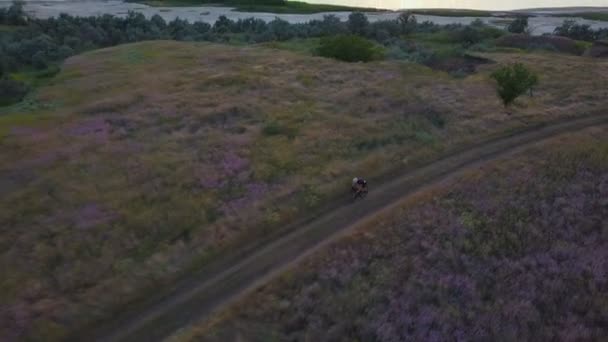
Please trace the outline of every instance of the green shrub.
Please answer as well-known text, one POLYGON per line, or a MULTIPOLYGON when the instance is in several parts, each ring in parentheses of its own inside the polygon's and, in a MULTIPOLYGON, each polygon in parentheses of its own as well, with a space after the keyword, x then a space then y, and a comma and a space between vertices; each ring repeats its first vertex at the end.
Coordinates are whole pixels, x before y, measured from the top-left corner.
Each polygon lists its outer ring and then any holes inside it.
POLYGON ((459 30, 453 32, 453 40, 460 43, 466 47, 476 44, 482 41, 483 39, 482 35, 479 30, 473 27, 469 26, 465 26, 463 29, 459 30))
POLYGON ((516 63, 512 65, 505 66, 492 73, 491 77, 497 81, 498 85, 497 92, 505 107, 509 105, 519 96, 530 90, 538 83, 538 79, 537 75, 530 71, 522 63, 516 63))
POLYGON ((26 16, 23 8, 26 2, 23 1, 17 0, 12 2, 11 6, 7 9, 3 9, 3 14, 1 17, 0 24, 9 25, 26 25, 27 23, 26 16))
POLYGON ((28 91, 28 86, 24 83, 13 79, 8 77, 4 77, 0 79, 0 106, 3 106, 13 104, 19 102, 24 98, 28 91))
POLYGON ((416 16, 409 12, 403 12, 398 16, 397 21, 398 23, 402 34, 409 34, 413 32, 416 28, 417 24, 417 20, 416 16))
POLYGON ((60 68, 56 65, 52 65, 47 68, 43 70, 36 72, 35 77, 41 79, 48 78, 52 78, 60 72, 60 68))
POLYGON ((32 64, 35 68, 40 69, 46 69, 48 66, 48 58, 45 52, 41 51, 37 51, 32 57, 32 64))
POLYGON ((430 108, 425 111, 424 115, 427 119, 434 127, 439 128, 441 129, 445 127, 446 121, 441 112, 438 111, 431 108, 430 108))
POLYGON ((347 23, 350 32, 357 35, 364 35, 369 24, 367 17, 363 13, 359 12, 354 12, 349 15, 347 23))
POLYGON ((337 36, 321 38, 318 53, 320 56, 332 58, 348 62, 359 62, 357 61, 367 62, 373 60, 382 58, 384 54, 384 50, 376 46, 373 42, 361 37, 353 35, 337 35, 337 36))
POLYGON ((267 136, 283 135, 291 139, 295 138, 297 133, 297 129, 282 124, 276 121, 271 121, 266 124, 262 129, 262 133, 267 136))
POLYGON ((268 136, 277 135, 281 134, 282 131, 282 127, 276 122, 270 122, 264 126, 262 130, 264 134, 268 136))
POLYGON ((527 28, 528 28, 528 18, 526 17, 518 17, 508 25, 507 30, 511 33, 525 33, 527 28))

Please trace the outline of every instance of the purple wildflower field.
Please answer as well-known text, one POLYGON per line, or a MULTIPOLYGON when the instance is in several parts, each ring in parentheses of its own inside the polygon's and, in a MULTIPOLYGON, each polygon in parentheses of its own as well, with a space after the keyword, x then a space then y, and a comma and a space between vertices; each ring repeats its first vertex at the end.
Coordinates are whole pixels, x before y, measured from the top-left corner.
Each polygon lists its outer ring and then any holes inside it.
MULTIPOLYGON (((191 267, 200 267, 236 253, 282 230, 291 223, 346 195, 350 181, 355 174, 371 178, 393 169, 412 166, 450 151, 447 147, 468 145, 539 123, 592 114, 608 106, 608 83, 604 78, 586 76, 607 74, 608 63, 575 56, 539 53, 486 53, 496 63, 480 66, 477 75, 459 79, 411 62, 346 63, 273 49, 184 42, 150 41, 87 52, 67 60, 52 82, 32 92, 32 106, 8 108, 0 116, 0 208, 0 245, 0 341, 58 340, 108 318, 190 274, 191 267), (542 80, 533 97, 521 97, 508 116, 495 94, 495 85, 489 76, 496 67, 514 62, 523 62, 538 72, 542 80)), ((361 248, 352 248, 348 269, 339 258, 331 258, 334 268, 324 271, 329 282, 351 283, 367 265, 361 248)), ((294 336, 305 332, 297 328, 294 336)))
POLYGON ((455 182, 419 195, 391 213, 378 218, 374 223, 331 245, 229 309, 218 323, 200 328, 189 336, 196 340, 231 340, 239 337, 248 340, 340 341, 406 341, 557 340, 562 341, 599 340, 608 335, 608 150, 607 131, 599 129, 537 146, 508 160, 503 160, 470 172, 455 182))

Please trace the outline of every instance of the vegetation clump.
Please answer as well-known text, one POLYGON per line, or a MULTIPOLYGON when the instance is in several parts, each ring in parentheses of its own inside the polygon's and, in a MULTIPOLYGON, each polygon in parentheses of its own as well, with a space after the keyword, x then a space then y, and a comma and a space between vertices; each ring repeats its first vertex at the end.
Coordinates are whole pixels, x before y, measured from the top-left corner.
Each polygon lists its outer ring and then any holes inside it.
POLYGON ((608 28, 602 28, 594 30, 590 25, 586 24, 579 24, 574 20, 569 19, 564 21, 563 24, 555 28, 554 33, 555 35, 567 37, 576 40, 589 41, 593 41, 605 39, 608 39, 608 28))
POLYGON ((364 36, 369 26, 369 22, 366 16, 361 12, 354 12, 349 15, 347 23, 349 31, 354 34, 364 36))
POLYGON ((517 34, 525 33, 528 27, 528 18, 526 17, 518 17, 512 22, 508 25, 507 30, 512 33, 519 33, 517 34))
POLYGON ((338 35, 338 36, 322 38, 319 45, 318 52, 320 56, 332 58, 348 62, 368 62, 373 60, 382 58, 384 53, 382 49, 378 47, 371 41, 355 35, 338 35))
POLYGON ((0 106, 10 105, 19 102, 24 98, 28 91, 27 85, 8 76, 4 76, 0 78, 0 106))
POLYGON ((499 38, 495 40, 496 46, 515 48, 532 51, 533 50, 545 50, 553 52, 557 52, 576 55, 581 55, 585 50, 588 43, 578 41, 562 36, 551 35, 535 36, 524 34, 511 34, 499 38))
POLYGON ((516 63, 511 65, 502 67, 491 74, 491 77, 496 80, 498 85, 497 92, 505 107, 509 106, 515 99, 533 88, 538 82, 538 76, 531 71, 522 64, 520 63, 516 63))
MULTIPOLYGON (((361 12, 353 12, 347 21, 342 21, 334 15, 326 15, 320 20, 312 20, 306 23, 291 24, 284 20, 277 18, 269 22, 253 18, 233 20, 221 15, 214 24, 199 22, 192 23, 178 18, 166 22, 159 14, 147 19, 142 13, 129 12, 124 18, 110 15, 81 18, 63 14, 55 18, 44 19, 28 18, 21 3, 16 3, 7 9, 0 9, 0 25, 6 26, 0 35, 0 63, 6 72, 11 74, 39 70, 54 69, 66 58, 85 51, 139 41, 156 40, 201 41, 250 44, 299 40, 309 45, 308 52, 347 61, 367 61, 387 56, 393 59, 402 59, 427 65, 434 65, 454 55, 462 57, 462 49, 477 46, 491 46, 493 40, 505 32, 479 21, 471 25, 438 25, 431 22, 419 22, 411 12, 403 12, 396 19, 372 22, 361 12), (315 38, 331 37, 322 41, 319 48, 315 38)), ((37 83, 22 79, 33 89, 37 83)))
POLYGON ((412 32, 416 29, 417 24, 417 20, 415 16, 409 12, 402 12, 397 19, 397 21, 399 24, 400 29, 403 34, 408 34, 412 32))
POLYGON ((14 1, 10 7, 6 8, 0 8, 0 25, 8 25, 19 26, 27 24, 27 20, 23 10, 24 2, 22 1, 14 1))

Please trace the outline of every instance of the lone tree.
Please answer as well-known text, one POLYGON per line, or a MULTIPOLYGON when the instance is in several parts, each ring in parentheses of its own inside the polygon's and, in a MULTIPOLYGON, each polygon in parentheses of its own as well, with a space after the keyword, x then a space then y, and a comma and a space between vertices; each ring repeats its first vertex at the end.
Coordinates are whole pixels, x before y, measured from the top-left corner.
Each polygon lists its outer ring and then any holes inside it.
POLYGON ((357 35, 364 36, 369 25, 368 20, 364 13, 358 12, 354 12, 349 15, 347 23, 350 32, 357 35))
POLYGON ((409 12, 403 12, 398 16, 397 20, 399 24, 400 28, 402 34, 410 34, 416 29, 417 21, 416 17, 411 13, 409 12))
POLYGON ((11 25, 23 25, 27 24, 27 19, 23 8, 25 3, 24 1, 20 0, 15 0, 8 9, 4 11, 4 19, 3 17, 4 24, 11 25))
POLYGON ((527 28, 528 28, 528 18, 523 16, 517 18, 508 25, 507 30, 512 33, 516 33, 518 34, 525 33, 527 28))
POLYGON ((502 67, 491 74, 491 77, 496 80, 498 85, 497 92, 505 107, 507 107, 518 97, 528 91, 531 93, 533 87, 538 84, 538 76, 529 70, 521 63, 516 63, 511 65, 502 67))

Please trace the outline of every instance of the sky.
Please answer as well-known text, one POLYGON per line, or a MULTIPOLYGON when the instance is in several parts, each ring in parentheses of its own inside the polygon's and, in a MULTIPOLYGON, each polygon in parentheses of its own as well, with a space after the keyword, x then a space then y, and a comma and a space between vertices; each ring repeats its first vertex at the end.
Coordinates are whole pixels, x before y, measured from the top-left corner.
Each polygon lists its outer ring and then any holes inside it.
POLYGON ((608 0, 305 0, 306 2, 315 3, 322 3, 348 5, 367 7, 386 8, 390 9, 413 8, 446 8, 469 9, 494 10, 506 10, 532 8, 547 7, 569 7, 592 6, 608 7, 608 0))

